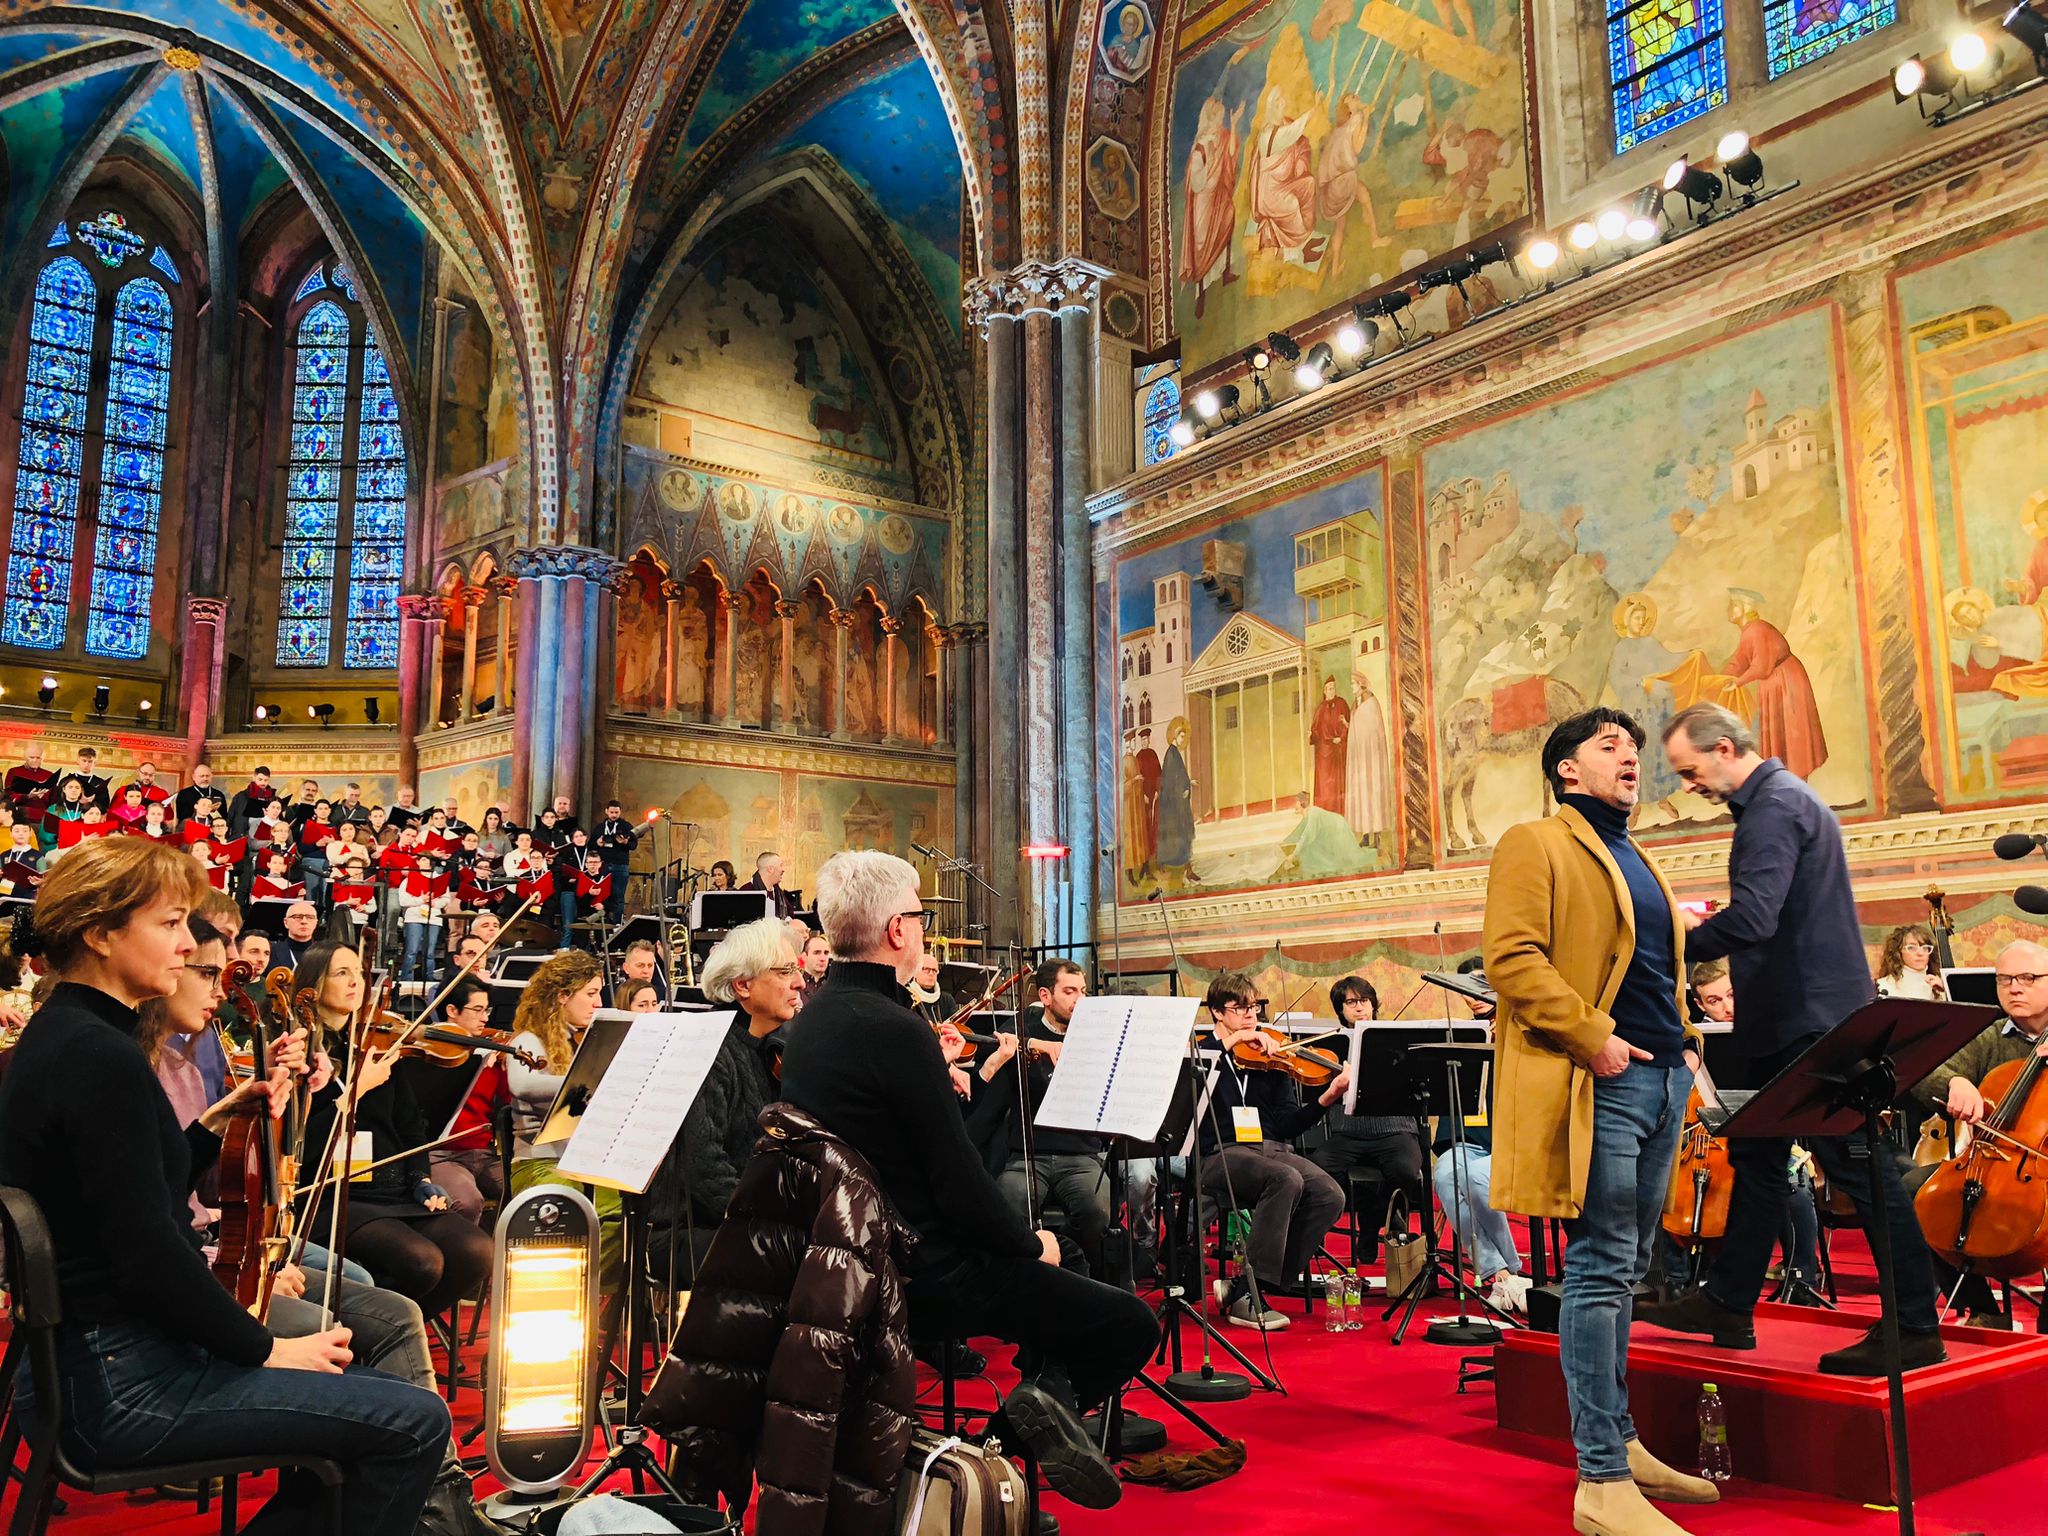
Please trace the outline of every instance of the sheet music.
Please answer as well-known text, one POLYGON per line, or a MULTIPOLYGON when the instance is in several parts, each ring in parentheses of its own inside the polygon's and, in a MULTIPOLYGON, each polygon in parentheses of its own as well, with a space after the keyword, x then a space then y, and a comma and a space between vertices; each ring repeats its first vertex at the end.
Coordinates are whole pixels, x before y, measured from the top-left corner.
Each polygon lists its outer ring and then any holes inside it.
POLYGON ((1159 1133, 1186 1057, 1198 1000, 1192 998, 1106 997, 1083 998, 1069 1024, 1059 1059, 1034 1121, 1039 1127, 1124 1135, 1145 1141, 1159 1133))
POLYGON ((564 1149, 557 1166, 564 1176, 644 1194, 669 1150, 712 1065, 734 1014, 726 1010, 713 1013, 637 1015, 564 1149))

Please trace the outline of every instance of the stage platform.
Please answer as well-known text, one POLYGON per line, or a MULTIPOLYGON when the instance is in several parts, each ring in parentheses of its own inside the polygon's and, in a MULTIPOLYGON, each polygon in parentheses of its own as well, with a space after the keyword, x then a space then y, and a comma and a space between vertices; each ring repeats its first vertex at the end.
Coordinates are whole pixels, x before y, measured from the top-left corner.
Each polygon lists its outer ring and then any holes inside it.
MULTIPOLYGON (((1631 1408, 1646 1447, 1677 1465, 1690 1465, 1697 1441, 1696 1404, 1702 1382, 1715 1382, 1726 1404, 1735 1463, 1746 1478, 1863 1503, 1894 1502, 1889 1458, 1886 1379, 1822 1375, 1812 1367, 1821 1354, 1853 1342, 1871 1321, 1867 1314, 1762 1304, 1756 1311, 1757 1350, 1720 1350, 1707 1341, 1638 1324, 1631 1338, 1629 1371, 1631 1408)), ((2048 1337, 1950 1325, 1942 1330, 1949 1362, 1909 1373, 1905 1379, 1914 1489, 1921 1496, 2025 1459, 2038 1447, 2039 1404, 2048 1400, 2048 1337)), ((1498 1426, 1560 1440, 1569 1438, 1569 1422, 1555 1336, 1523 1330, 1508 1335, 1496 1351, 1498 1426)))

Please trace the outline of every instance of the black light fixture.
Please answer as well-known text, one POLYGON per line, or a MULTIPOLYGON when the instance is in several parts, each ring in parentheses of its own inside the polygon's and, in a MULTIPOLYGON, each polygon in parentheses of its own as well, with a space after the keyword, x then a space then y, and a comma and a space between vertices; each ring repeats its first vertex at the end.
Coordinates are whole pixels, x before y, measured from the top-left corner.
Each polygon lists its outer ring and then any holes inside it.
POLYGON ((1412 305, 1411 295, 1405 289, 1394 289, 1363 302, 1354 307, 1354 315, 1359 318, 1384 319, 1392 324, 1398 340, 1405 343, 1410 333, 1402 318, 1412 305))
POLYGON ((104 683, 95 685, 92 697, 92 713, 95 718, 103 721, 110 702, 110 686, 104 683))
POLYGON ((1479 271, 1479 263, 1470 253, 1443 263, 1421 274, 1417 281, 1418 289, 1424 293, 1440 287, 1455 287, 1469 310, 1472 304, 1471 297, 1464 284, 1479 271))
POLYGON ((2048 20, 2023 0, 2015 5, 2002 17, 2001 25, 2006 32, 2027 49, 2033 59, 2038 73, 2048 76, 2048 20))
POLYGON ((495 694, 477 700, 474 709, 475 716, 480 717, 488 716, 495 711, 497 704, 495 694))
POLYGON ((1287 334, 1275 331, 1269 334, 1266 340, 1266 347, 1272 355, 1284 362, 1291 363, 1297 362, 1301 356, 1301 350, 1297 343, 1287 334))
POLYGON ((43 711, 47 713, 54 699, 57 688, 57 682, 53 676, 45 675, 40 680, 40 685, 37 690, 36 696, 43 711))
POLYGON ((308 717, 316 720, 322 729, 329 729, 335 710, 335 706, 327 701, 308 706, 308 717))
POLYGON ((1656 238, 1661 230, 1664 196, 1662 186, 1651 186, 1640 190, 1632 205, 1625 232, 1633 242, 1646 243, 1656 238))
POLYGON ((1696 217, 1703 217, 1724 196, 1725 186, 1721 179, 1712 173, 1692 165, 1687 158, 1681 157, 1667 168, 1662 185, 1664 192, 1682 197, 1696 217))
POLYGON ((1195 415, 1203 422, 1215 424, 1229 412, 1229 421, 1233 422, 1240 418, 1240 391, 1236 385, 1227 383, 1196 392, 1192 402, 1195 415))
POLYGON ((1270 366, 1271 358, 1264 345, 1254 344, 1243 353, 1245 364, 1255 373, 1263 373, 1270 366))
POLYGON ((1371 357, 1376 345, 1380 329, 1378 321, 1363 312, 1363 306, 1354 305, 1352 319, 1340 327, 1333 337, 1338 355, 1363 367, 1371 357))
POLYGON ((1319 342, 1312 346, 1295 370, 1295 381, 1298 389, 1307 392, 1317 389, 1337 375, 1338 371, 1333 347, 1328 342, 1319 342))
POLYGON ((364 701, 365 718, 370 725, 377 725, 380 720, 381 707, 379 699, 375 696, 365 696, 364 701))
POLYGON ((1752 146, 1748 133, 1738 129, 1724 134, 1717 146, 1717 156, 1722 172, 1728 179, 1744 189, 1743 202, 1753 202, 1763 180, 1764 170, 1762 159, 1752 146))
POLYGON ((1198 432, 1195 423, 1190 414, 1192 407, 1177 418, 1168 429, 1168 436, 1177 448, 1189 448, 1198 440, 1198 432))
POLYGON ((1556 240, 1546 235, 1540 235, 1533 239, 1523 248, 1522 258, 1533 272, 1546 275, 1555 267, 1563 254, 1556 240))
POLYGON ((146 727, 149 723, 149 718, 153 705, 151 699, 143 698, 137 703, 137 724, 146 727))

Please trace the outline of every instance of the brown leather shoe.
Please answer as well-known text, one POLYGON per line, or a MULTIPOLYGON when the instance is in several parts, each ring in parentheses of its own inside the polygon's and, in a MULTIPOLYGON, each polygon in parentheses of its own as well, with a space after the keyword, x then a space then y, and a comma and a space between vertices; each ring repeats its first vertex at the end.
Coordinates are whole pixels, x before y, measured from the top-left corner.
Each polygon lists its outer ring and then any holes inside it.
POLYGON ((1626 1446, 1631 1477, 1634 1483, 1648 1498, 1669 1502, 1689 1504, 1711 1504, 1719 1501, 1722 1492, 1714 1481, 1681 1472, 1662 1462, 1641 1445, 1638 1439, 1630 1439, 1626 1446))
POLYGON ((1685 1530, 1652 1506, 1634 1482, 1625 1480, 1599 1483, 1580 1481, 1574 1501, 1573 1528, 1581 1536, 1690 1536, 1685 1530))

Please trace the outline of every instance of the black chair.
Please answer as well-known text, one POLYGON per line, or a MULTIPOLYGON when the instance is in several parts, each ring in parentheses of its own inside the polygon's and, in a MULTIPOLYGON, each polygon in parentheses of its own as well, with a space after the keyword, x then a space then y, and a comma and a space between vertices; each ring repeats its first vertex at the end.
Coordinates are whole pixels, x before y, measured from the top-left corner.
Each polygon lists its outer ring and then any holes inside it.
POLYGON ((18 1445, 26 1441, 30 1454, 8 1536, 39 1536, 49 1523, 59 1483, 92 1494, 122 1493, 174 1484, 194 1484, 204 1489, 213 1478, 222 1480, 221 1525, 223 1536, 233 1536, 237 1523, 237 1489, 240 1476, 276 1470, 296 1469, 317 1477, 327 1491, 330 1536, 341 1536, 341 1466, 313 1455, 251 1455, 123 1468, 81 1469, 61 1444, 67 1415, 65 1387, 59 1373, 56 1331, 62 1319, 53 1249, 44 1217, 34 1199, 20 1188, 0 1187, 0 1237, 4 1237, 12 1329, 5 1360, 0 1362, 0 1398, 9 1404, 5 1431, 0 1436, 0 1465, 13 1468, 18 1445), (14 1377, 24 1357, 29 1365, 38 1412, 35 1425, 27 1424, 13 1406, 14 1377))

